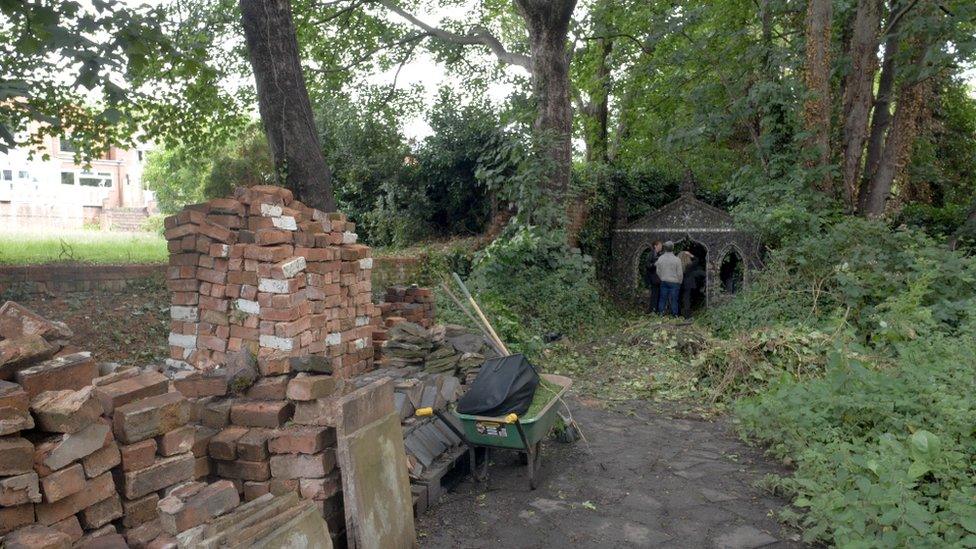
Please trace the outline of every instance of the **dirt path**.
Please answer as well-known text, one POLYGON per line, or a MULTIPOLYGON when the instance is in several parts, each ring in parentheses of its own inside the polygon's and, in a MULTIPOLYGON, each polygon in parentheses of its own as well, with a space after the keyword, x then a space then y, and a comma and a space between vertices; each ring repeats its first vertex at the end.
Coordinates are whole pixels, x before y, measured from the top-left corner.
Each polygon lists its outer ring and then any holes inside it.
POLYGON ((752 486, 763 474, 782 471, 735 437, 726 421, 699 421, 671 418, 646 403, 635 403, 612 412, 575 405, 574 413, 589 441, 589 450, 583 442, 572 445, 546 441, 541 485, 537 491, 530 491, 517 457, 509 453, 495 452, 488 486, 467 480, 435 504, 417 521, 422 548, 487 547, 716 547, 720 548, 799 547, 798 534, 783 527, 771 514, 785 503, 752 486))

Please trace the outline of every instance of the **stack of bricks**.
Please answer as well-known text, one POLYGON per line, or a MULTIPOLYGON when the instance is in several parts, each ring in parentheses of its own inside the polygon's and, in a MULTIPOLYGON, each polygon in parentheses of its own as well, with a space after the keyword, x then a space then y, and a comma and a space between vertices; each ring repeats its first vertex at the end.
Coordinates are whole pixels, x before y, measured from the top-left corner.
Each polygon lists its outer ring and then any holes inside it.
POLYGON ((295 358, 320 355, 330 359, 335 374, 349 378, 372 368, 371 319, 374 315, 370 282, 372 263, 369 247, 357 243, 356 227, 341 214, 321 212, 293 199, 291 191, 271 185, 238 189, 233 198, 214 199, 206 203, 188 206, 180 213, 164 220, 170 255, 167 277, 172 296, 170 346, 170 366, 210 369, 233 360, 232 354, 245 352, 255 356, 262 376, 288 373, 295 358))
POLYGON ((408 321, 429 329, 435 324, 435 296, 432 289, 412 286, 390 286, 385 293, 384 301, 377 305, 381 317, 375 320, 372 332, 374 354, 381 353, 383 342, 388 339, 387 330, 401 322, 408 321))
POLYGON ((213 398, 206 402, 201 414, 205 427, 220 430, 209 439, 208 450, 217 477, 231 480, 242 494, 245 501, 250 501, 269 493, 277 495, 295 492, 305 499, 313 500, 328 523, 334 539, 339 539, 344 529, 344 515, 341 497, 341 482, 336 465, 335 445, 336 441, 331 409, 336 399, 346 391, 344 379, 312 371, 261 378, 240 397, 213 398))

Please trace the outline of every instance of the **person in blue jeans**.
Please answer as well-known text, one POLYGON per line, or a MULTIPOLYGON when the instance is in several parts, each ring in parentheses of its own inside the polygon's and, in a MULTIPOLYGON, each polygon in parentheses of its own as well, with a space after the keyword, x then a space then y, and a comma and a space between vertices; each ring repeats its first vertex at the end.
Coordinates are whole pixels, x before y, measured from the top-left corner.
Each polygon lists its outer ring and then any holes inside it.
POLYGON ((671 241, 666 241, 663 246, 664 251, 655 263, 656 272, 661 281, 661 288, 658 303, 658 313, 663 314, 670 314, 677 317, 680 311, 679 304, 680 289, 683 278, 683 266, 680 259, 673 253, 675 244, 671 241))

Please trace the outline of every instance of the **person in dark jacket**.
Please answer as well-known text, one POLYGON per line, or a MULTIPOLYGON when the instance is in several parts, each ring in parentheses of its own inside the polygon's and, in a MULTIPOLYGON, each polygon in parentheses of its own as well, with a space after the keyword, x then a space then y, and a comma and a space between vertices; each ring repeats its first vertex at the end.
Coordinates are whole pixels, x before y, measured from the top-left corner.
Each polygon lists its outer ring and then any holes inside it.
POLYGON ((704 286, 705 273, 700 261, 691 252, 685 251, 680 254, 683 267, 683 277, 680 290, 681 306, 681 313, 684 318, 690 319, 692 315, 692 298, 695 293, 704 286))
POLYGON ((661 280, 657 273, 655 263, 662 253, 663 247, 663 243, 659 240, 654 240, 648 254, 644 279, 646 285, 650 291, 649 307, 649 311, 653 313, 658 310, 658 302, 660 294, 661 280))

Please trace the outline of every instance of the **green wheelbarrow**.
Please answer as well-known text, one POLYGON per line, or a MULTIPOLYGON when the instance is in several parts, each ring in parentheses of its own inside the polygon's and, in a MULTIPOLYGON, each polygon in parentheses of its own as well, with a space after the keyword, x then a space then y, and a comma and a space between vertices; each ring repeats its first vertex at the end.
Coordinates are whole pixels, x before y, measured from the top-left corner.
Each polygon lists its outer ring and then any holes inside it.
POLYGON ((455 409, 450 412, 458 422, 445 417, 445 412, 428 408, 419 408, 415 414, 420 417, 435 415, 459 437, 469 447, 471 470, 472 474, 477 481, 487 480, 488 451, 492 448, 518 451, 523 455, 523 463, 528 466, 529 481, 531 489, 536 489, 538 484, 538 474, 541 467, 541 449, 543 440, 554 426, 558 413, 557 403, 572 385, 572 380, 566 377, 552 374, 540 374, 545 380, 560 387, 543 409, 532 417, 520 417, 514 413, 498 417, 470 415, 458 413, 455 409), (476 457, 478 449, 485 449, 480 471, 478 468, 476 457))

